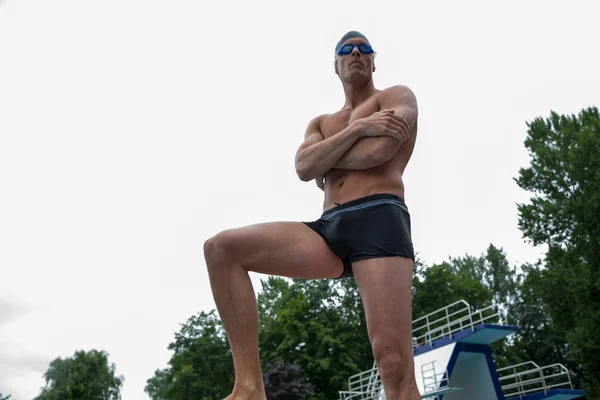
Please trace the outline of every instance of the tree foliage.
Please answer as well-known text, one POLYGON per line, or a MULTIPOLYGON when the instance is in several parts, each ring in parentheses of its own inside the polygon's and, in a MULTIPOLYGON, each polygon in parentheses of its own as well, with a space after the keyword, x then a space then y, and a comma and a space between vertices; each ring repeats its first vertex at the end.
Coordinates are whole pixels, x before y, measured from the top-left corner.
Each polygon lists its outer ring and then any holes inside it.
POLYGON ((115 376, 115 365, 108 362, 108 354, 104 351, 91 350, 87 351, 76 351, 73 356, 64 359, 58 358, 51 362, 45 376, 46 385, 42 389, 40 395, 34 400, 121 400, 120 391, 124 380, 123 376, 115 376))
POLYGON ((294 364, 280 362, 271 367, 264 372, 264 378, 265 390, 268 400, 307 400, 312 398, 314 391, 312 384, 302 374, 300 367, 294 364))
POLYGON ((511 338, 513 351, 511 355, 509 364, 514 364, 530 360, 542 365, 566 362, 567 347, 567 340, 564 332, 558 330, 555 323, 550 317, 550 312, 542 297, 546 289, 541 269, 537 266, 531 265, 524 265, 523 270, 525 278, 519 289, 519 295, 517 300, 510 308, 511 324, 518 326, 518 330, 511 338))
POLYGON ((216 317, 216 313, 214 309, 210 313, 202 312, 189 318, 181 327, 180 331, 175 334, 175 340, 167 346, 173 353, 167 369, 156 370, 154 376, 148 380, 144 391, 154 400, 221 400, 232 392, 234 378, 233 363, 229 346, 220 320, 216 317))
POLYGON ((258 297, 261 323, 259 341, 264 371, 269 365, 280 361, 297 364, 309 378, 315 389, 314 399, 327 399, 336 398, 338 390, 346 385, 348 377, 371 367, 373 362, 362 305, 354 280, 287 280, 276 277, 269 277, 262 285, 262 290, 258 297))
POLYGON ((458 300, 466 300, 473 308, 482 308, 495 304, 506 310, 509 306, 515 302, 519 285, 522 278, 515 267, 511 267, 503 250, 490 244, 485 253, 477 257, 469 255, 462 257, 452 257, 447 261, 427 267, 419 263, 416 264, 416 271, 413 281, 413 314, 414 318, 430 313, 458 300))
POLYGON ((553 330, 555 339, 562 341, 551 348, 554 353, 564 355, 567 365, 581 376, 583 385, 592 398, 600 397, 600 345, 597 339, 597 331, 600 326, 600 116, 596 106, 584 109, 577 115, 560 115, 552 111, 549 118, 538 118, 528 124, 528 135, 524 143, 531 157, 531 166, 520 169, 517 185, 533 194, 530 203, 518 205, 520 227, 525 237, 535 245, 545 244, 548 249, 541 269, 531 276, 528 294, 538 301, 538 310, 544 309, 547 313, 548 329, 553 330))

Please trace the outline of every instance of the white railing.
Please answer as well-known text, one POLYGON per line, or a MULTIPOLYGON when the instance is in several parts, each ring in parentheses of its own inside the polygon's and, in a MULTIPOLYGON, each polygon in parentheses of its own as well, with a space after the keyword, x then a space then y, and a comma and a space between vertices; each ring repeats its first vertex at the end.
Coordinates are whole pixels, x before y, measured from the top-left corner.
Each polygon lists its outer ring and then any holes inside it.
POLYGON ((463 299, 449 305, 417 319, 412 322, 413 348, 426 344, 430 344, 435 340, 451 336, 466 329, 474 329, 475 326, 488 322, 501 322, 505 319, 503 313, 497 305, 492 305, 479 310, 473 310, 471 306, 463 299))
MULTIPOLYGON (((489 306, 479 310, 474 310, 465 300, 460 300, 431 313, 412 321, 412 331, 413 335, 412 342, 413 348, 426 344, 430 344, 435 340, 450 336, 466 329, 471 329, 486 322, 493 323, 503 323, 505 314, 495 305, 489 306)), ((352 376, 348 380, 348 391, 339 391, 339 400, 385 400, 382 383, 375 362, 372 368, 352 376)), ((425 388, 423 398, 427 398, 427 393, 435 392, 433 386, 437 385, 437 391, 442 383, 442 378, 437 379, 440 374, 435 374, 435 368, 431 371, 425 371, 422 367, 421 374, 433 372, 433 376, 423 377, 425 388), (428 380, 425 386, 426 379, 428 380)))
POLYGON ((377 369, 376 362, 371 369, 354 375, 348 379, 348 391, 339 391, 339 400, 384 400, 385 396, 382 392, 382 388, 383 388, 380 376, 377 369))
POLYGON ((440 373, 436 373, 435 363, 438 361, 434 360, 421 366, 421 373, 422 377, 424 394, 426 394, 437 391, 441 388, 442 384, 448 384, 448 378, 446 369, 440 373))
MULTIPOLYGON (((380 376, 375 363, 372 369, 359 373, 350 377, 348 381, 348 391, 339 391, 339 400, 385 400, 386 398, 383 388, 380 376)), ((434 361, 425 364, 421 367, 421 371, 424 388, 422 398, 438 398, 438 394, 443 384, 448 384, 447 370, 440 373, 436 373, 435 363, 438 361, 434 361)))
POLYGON ((572 389, 573 388, 569 372, 562 364, 557 363, 541 367, 531 361, 526 362, 503 368, 497 370, 504 394, 505 398, 518 397, 521 399, 528 394, 543 391, 546 395, 548 390, 559 387, 572 389))

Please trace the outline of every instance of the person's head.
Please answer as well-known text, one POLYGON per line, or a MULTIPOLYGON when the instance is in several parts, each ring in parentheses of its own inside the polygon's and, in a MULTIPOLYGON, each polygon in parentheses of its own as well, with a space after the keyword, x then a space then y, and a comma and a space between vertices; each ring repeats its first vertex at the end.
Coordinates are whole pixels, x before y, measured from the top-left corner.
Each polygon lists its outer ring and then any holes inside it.
POLYGON ((334 62, 335 68, 335 72, 344 83, 366 81, 370 80, 375 69, 374 59, 376 54, 367 38, 362 33, 355 31, 350 31, 344 35, 336 45, 334 62))

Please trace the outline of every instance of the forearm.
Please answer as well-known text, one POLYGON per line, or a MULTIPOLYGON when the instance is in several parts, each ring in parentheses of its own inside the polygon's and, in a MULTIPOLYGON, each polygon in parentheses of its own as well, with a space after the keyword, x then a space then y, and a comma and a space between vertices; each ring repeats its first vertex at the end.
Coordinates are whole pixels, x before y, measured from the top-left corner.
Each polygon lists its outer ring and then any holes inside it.
POLYGON ((296 156, 296 170, 301 180, 305 181, 309 181, 326 174, 348 151, 360 137, 359 127, 355 124, 351 124, 340 132, 330 137, 299 150, 296 156))
POLYGON ((397 138, 389 136, 382 136, 378 137, 362 137, 345 153, 333 167, 337 169, 360 170, 374 168, 391 160, 397 152, 401 144, 397 138))

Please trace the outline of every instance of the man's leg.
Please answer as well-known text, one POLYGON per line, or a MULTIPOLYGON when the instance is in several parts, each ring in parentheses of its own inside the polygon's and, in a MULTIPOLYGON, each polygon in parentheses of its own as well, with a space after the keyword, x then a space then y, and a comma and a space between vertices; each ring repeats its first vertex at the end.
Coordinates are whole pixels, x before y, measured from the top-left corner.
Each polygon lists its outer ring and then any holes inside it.
POLYGON ((207 240, 204 245, 204 252, 215 302, 226 332, 232 352, 236 377, 234 391, 228 400, 257 399, 266 399, 263 384, 258 351, 258 311, 255 295, 248 273, 249 271, 295 278, 336 278, 343 272, 343 263, 329 248, 321 237, 301 222, 274 222, 255 225, 224 231, 207 240))
POLYGON ((374 356, 385 391, 387 400, 416 400, 421 398, 415 380, 412 340, 412 289, 413 259, 398 257, 386 258, 370 259, 353 262, 353 270, 356 282, 364 305, 369 336, 374 356))

